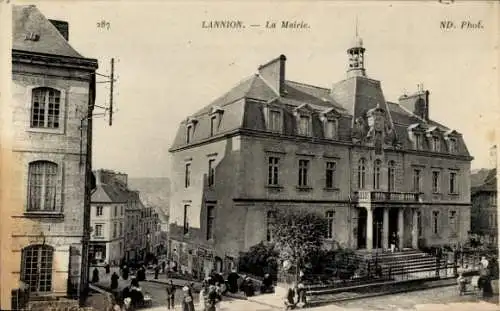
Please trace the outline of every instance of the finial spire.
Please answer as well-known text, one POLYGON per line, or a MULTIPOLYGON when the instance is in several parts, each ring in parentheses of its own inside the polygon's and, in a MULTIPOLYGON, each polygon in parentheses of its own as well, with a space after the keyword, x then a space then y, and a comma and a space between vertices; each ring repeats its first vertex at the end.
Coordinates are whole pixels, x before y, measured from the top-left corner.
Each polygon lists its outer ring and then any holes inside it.
POLYGON ((356 14, 355 23, 355 32, 357 38, 359 36, 358 31, 358 17, 356 14))

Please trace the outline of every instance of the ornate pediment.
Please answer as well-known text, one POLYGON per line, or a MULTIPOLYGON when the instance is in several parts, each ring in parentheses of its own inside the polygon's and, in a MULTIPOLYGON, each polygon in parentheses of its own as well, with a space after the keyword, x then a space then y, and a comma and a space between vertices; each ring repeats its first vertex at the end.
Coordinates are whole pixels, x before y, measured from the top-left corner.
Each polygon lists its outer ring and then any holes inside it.
POLYGON ((221 114, 225 111, 219 106, 212 106, 210 110, 210 115, 217 114, 221 114))
POLYGON ((425 132, 427 129, 423 124, 419 123, 415 123, 408 126, 408 131, 411 132, 425 132))
POLYGON ((310 115, 314 113, 315 111, 309 104, 305 103, 293 109, 293 112, 294 116, 305 115, 310 115))
POLYGON ((332 107, 322 111, 320 114, 320 120, 323 121, 327 120, 338 119, 341 115, 336 109, 332 107))
POLYGON ((426 136, 428 137, 437 136, 435 135, 440 135, 442 131, 436 126, 431 126, 433 127, 429 127, 426 131, 426 136))
POLYGON ((444 134, 445 138, 452 137, 457 137, 461 135, 455 130, 452 129, 447 131, 444 134))
POLYGON ((192 117, 188 117, 186 120, 186 124, 189 125, 194 125, 199 121, 196 118, 192 117))

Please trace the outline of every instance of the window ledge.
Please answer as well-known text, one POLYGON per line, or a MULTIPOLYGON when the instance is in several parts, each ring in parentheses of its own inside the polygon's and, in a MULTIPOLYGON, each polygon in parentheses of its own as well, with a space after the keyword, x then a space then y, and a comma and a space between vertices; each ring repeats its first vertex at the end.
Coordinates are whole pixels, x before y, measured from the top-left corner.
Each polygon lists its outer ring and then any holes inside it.
POLYGON ((268 185, 270 184, 266 185, 266 188, 272 189, 276 189, 280 190, 278 189, 283 189, 284 187, 280 185, 268 185))
POLYGON ((49 128, 36 128, 30 127, 26 130, 27 132, 38 133, 56 134, 60 134, 60 135, 64 134, 64 129, 60 128, 53 128, 55 129, 49 128))
POLYGON ((312 190, 312 187, 306 186, 296 186, 296 188, 298 191, 307 192, 312 190))
POLYGON ((31 218, 53 218, 60 219, 64 218, 64 214, 60 212, 53 212, 33 211, 26 211, 28 212, 24 212, 24 217, 31 218))
POLYGON ((341 190, 340 189, 336 187, 326 187, 322 189, 325 191, 332 192, 337 191, 341 190))
POLYGON ((458 193, 448 193, 448 195, 453 196, 455 197, 461 195, 458 193))

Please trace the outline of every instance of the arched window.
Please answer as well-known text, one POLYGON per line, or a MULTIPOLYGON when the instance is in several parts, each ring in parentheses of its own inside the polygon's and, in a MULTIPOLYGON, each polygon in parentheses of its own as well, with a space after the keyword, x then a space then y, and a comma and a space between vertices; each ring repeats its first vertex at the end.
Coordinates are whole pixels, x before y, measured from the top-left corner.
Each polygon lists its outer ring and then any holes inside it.
POLYGON ((31 125, 32 128, 45 128, 56 129, 60 127, 61 99, 60 91, 51 88, 43 87, 32 89, 31 125))
POLYGON ((57 174, 58 168, 57 164, 47 161, 37 161, 29 163, 28 182, 28 211, 54 211, 56 207, 57 174))
POLYGON ((389 192, 394 191, 395 187, 395 163, 392 159, 388 164, 388 190, 389 192))
POLYGON ((364 158, 361 158, 358 163, 358 188, 360 189, 364 189, 365 187, 366 168, 365 162, 366 162, 364 158))
POLYGON ((381 160, 377 159, 374 163, 373 178, 373 188, 376 189, 380 189, 380 182, 381 164, 381 160))
POLYGON ((31 293, 44 293, 51 292, 52 288, 52 277, 53 255, 53 248, 47 245, 30 245, 22 250, 21 279, 27 286, 31 293))

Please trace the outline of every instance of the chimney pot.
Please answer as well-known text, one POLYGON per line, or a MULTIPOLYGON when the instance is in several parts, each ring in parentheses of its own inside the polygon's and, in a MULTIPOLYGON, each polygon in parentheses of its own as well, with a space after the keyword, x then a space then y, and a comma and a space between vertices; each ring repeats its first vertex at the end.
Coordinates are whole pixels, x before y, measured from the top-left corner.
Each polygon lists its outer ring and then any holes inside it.
POLYGON ((64 38, 67 41, 69 41, 69 26, 68 22, 64 21, 48 19, 64 38))

